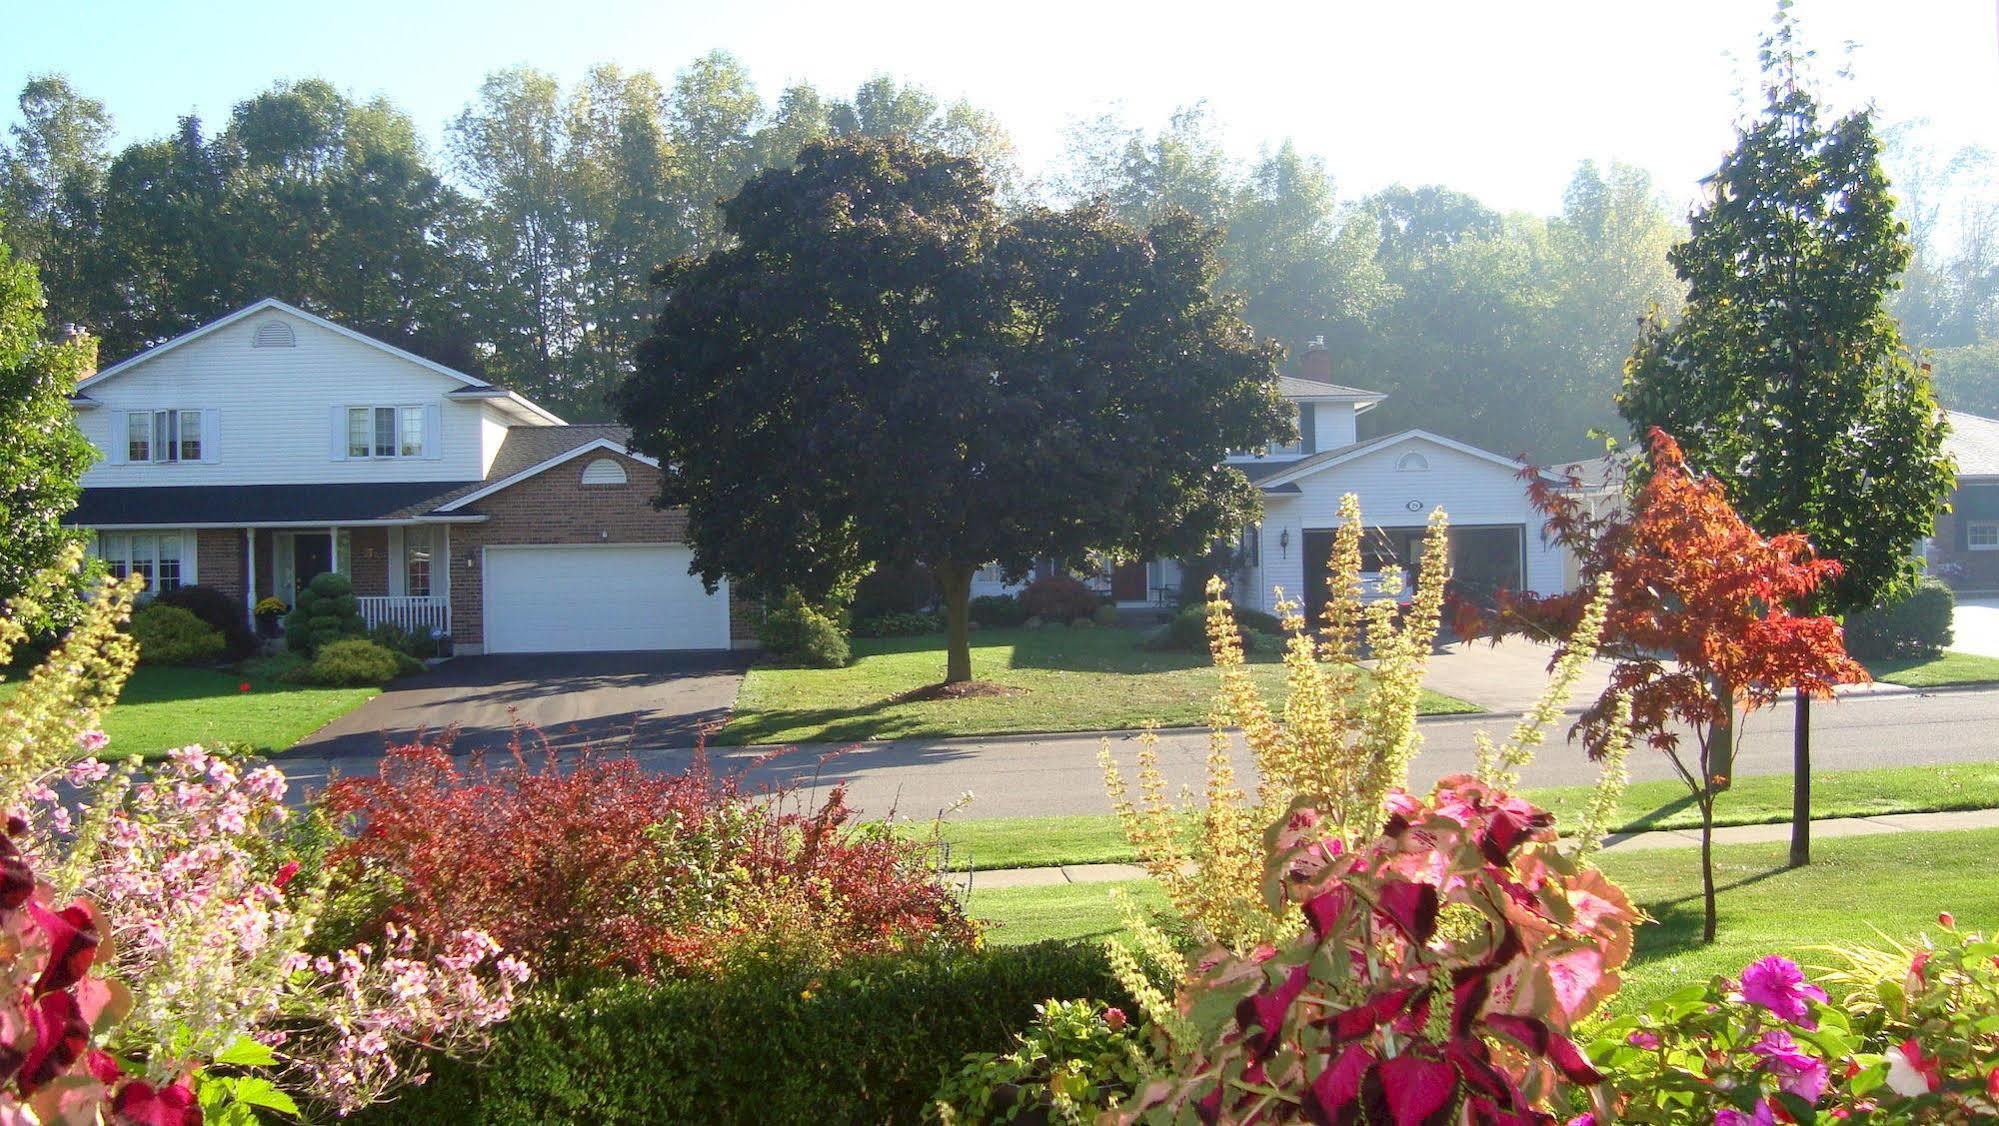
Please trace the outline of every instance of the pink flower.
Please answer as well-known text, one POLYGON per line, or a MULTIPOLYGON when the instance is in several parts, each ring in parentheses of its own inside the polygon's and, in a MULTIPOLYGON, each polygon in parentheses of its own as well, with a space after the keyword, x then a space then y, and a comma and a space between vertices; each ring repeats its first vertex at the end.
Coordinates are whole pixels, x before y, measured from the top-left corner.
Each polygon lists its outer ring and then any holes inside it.
POLYGON ((1954 916, 1949 912, 1943 912, 1938 915, 1938 920, 1941 926, 1947 929, 1954 927, 1954 916))
POLYGON ((1637 1030, 1629 1034, 1627 1041, 1630 1045, 1644 1049, 1651 1050, 1659 1048, 1661 1044, 1660 1038, 1654 1033, 1643 1030, 1637 1030))
POLYGON ((1103 1019, 1106 1025, 1113 1030, 1121 1030, 1127 1026, 1129 1017, 1118 1007, 1107 1007, 1103 1015, 1103 1019))
POLYGON ((1804 1050, 1787 1031, 1773 1030, 1765 1033, 1750 1049, 1763 1059, 1763 1068, 1777 1078, 1782 1089, 1810 1103, 1816 1104, 1826 1088, 1829 1077, 1824 1063, 1804 1050))
POLYGON ((1726 1107, 1716 1112, 1713 1126, 1774 1126, 1775 1120, 1767 1101, 1759 1100, 1756 1104, 1753 1114, 1743 1112, 1733 1107, 1726 1107))
POLYGON ((281 889, 287 885, 296 875, 300 868, 300 864, 296 861, 289 861, 280 867, 273 879, 274 886, 281 889))
POLYGON ((1777 1016, 1807 1029, 1816 1029, 1816 1022, 1811 1019, 1808 1001, 1824 1002, 1828 997, 1823 990, 1807 981, 1796 963, 1784 957, 1771 955, 1750 964, 1743 972, 1741 993, 1745 1001, 1763 1007, 1777 1016))
POLYGON ((77 746, 87 754, 93 754, 105 748, 109 742, 108 736, 100 729, 90 729, 79 733, 76 738, 77 746))

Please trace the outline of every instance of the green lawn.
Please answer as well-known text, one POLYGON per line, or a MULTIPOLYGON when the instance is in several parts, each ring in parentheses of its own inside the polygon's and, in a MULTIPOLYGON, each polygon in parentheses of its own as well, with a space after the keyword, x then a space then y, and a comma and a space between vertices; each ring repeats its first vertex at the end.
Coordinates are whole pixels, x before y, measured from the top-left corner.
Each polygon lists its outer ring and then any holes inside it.
MULTIPOLYGON (((1113 817, 1104 814, 1052 817, 969 819, 946 822, 942 838, 951 845, 953 866, 984 870, 1075 863, 1131 862, 1137 859, 1113 817)), ((1814 816, 1820 818, 1999 807, 1999 763, 1888 768, 1822 773, 1813 777, 1814 816)), ((1698 815, 1681 784, 1672 780, 1632 784, 1620 805, 1617 828, 1626 831, 1698 826, 1698 815)), ((1716 808, 1718 825, 1788 823, 1791 813, 1791 778, 1787 775, 1741 777, 1716 808)), ((1522 795, 1557 814, 1559 825, 1575 825, 1591 793, 1589 786, 1530 789, 1522 795)), ((928 833, 928 824, 918 824, 910 831, 928 833)))
MULTIPOLYGON (((1999 829, 1949 833, 1912 833, 1821 841, 1814 845, 1815 864, 1797 871, 1784 868, 1785 844, 1726 846, 1717 850, 1717 882, 1721 887, 1718 943, 1699 945, 1701 909, 1695 851, 1677 849, 1606 855, 1602 865, 1656 921, 1642 926, 1621 1003, 1636 1006, 1716 973, 1736 973, 1756 956, 1786 952, 1808 965, 1825 963, 1813 945, 1876 942, 1876 929, 1900 940, 1934 928, 1939 911, 1952 911, 1961 927, 1989 930, 1999 926, 1999 896, 1993 892, 1992 861, 1999 853, 1999 829)), ((969 905, 973 914, 999 924, 988 934, 993 943, 1016 944, 1052 938, 1098 938, 1119 933, 1124 925, 1110 893, 1119 889, 1150 910, 1164 909, 1164 899, 1148 880, 1035 888, 980 890, 975 882, 969 905)))
POLYGON ((1870 674, 1877 680, 1918 688, 1999 682, 1999 659, 1971 654, 1946 651, 1938 657, 1888 660, 1865 662, 1870 674))
MULTIPOLYGON (((244 744, 266 754, 281 751, 379 693, 379 688, 326 688, 299 686, 210 669, 140 666, 127 683, 117 703, 105 714, 103 727, 111 742, 104 757, 158 756, 169 750, 197 742, 209 745, 244 744)), ((0 701, 18 691, 18 683, 0 684, 0 701)))
MULTIPOLYGON (((762 744, 1013 733, 1136 729, 1150 722, 1170 727, 1202 724, 1216 686, 1216 675, 1205 654, 1146 651, 1138 647, 1139 631, 1121 628, 983 630, 972 636, 974 678, 1020 689, 1016 695, 898 702, 896 697, 941 681, 945 662, 941 636, 855 640, 853 664, 836 670, 755 666, 744 680, 733 715, 718 737, 721 743, 762 744)), ((1256 677, 1273 697, 1282 684, 1282 668, 1273 654, 1253 657, 1256 677)), ((1422 707, 1426 714, 1477 712, 1476 706, 1427 692, 1422 707)))

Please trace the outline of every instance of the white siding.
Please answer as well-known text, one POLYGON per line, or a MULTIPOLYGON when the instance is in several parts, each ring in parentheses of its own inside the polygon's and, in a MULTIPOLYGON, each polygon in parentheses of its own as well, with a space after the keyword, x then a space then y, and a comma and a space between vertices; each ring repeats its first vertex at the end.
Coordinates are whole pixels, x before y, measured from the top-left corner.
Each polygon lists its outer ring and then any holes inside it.
POLYGON ((468 481, 482 478, 490 461, 488 423, 495 412, 487 405, 446 400, 446 394, 464 384, 389 353, 276 310, 269 309, 139 364, 83 392, 101 406, 77 415, 82 431, 104 452, 123 440, 125 412, 175 408, 209 410, 219 433, 213 459, 197 464, 119 464, 109 456, 86 472, 84 486, 232 485, 377 481, 468 481), (334 407, 420 404, 440 406, 437 458, 335 459, 329 423, 334 407), (257 329, 274 317, 290 322, 297 344, 291 348, 253 348, 257 329))
POLYGON ((1318 403, 1316 407, 1315 452, 1327 451, 1354 444, 1357 440, 1357 412, 1352 404, 1342 403, 1318 403))
POLYGON ((481 460, 479 478, 483 479, 488 476, 491 466, 507 434, 508 423, 495 412, 489 409, 481 412, 480 425, 481 460))
POLYGON ((1261 577, 1252 604, 1267 611, 1274 605, 1273 588, 1281 587, 1288 598, 1304 597, 1303 531, 1338 527, 1338 503, 1347 492, 1359 496, 1363 518, 1372 526, 1412 526, 1424 524, 1431 509, 1443 507, 1453 525, 1525 525, 1526 585, 1539 592, 1553 593, 1567 588, 1566 553, 1544 542, 1541 519, 1528 502, 1525 488, 1512 469, 1412 435, 1295 482, 1300 494, 1265 496, 1266 515, 1260 529, 1261 577), (1395 466, 1411 450, 1422 453, 1430 468, 1426 471, 1400 471, 1395 466), (1289 530, 1289 548, 1280 546, 1281 536, 1289 530))

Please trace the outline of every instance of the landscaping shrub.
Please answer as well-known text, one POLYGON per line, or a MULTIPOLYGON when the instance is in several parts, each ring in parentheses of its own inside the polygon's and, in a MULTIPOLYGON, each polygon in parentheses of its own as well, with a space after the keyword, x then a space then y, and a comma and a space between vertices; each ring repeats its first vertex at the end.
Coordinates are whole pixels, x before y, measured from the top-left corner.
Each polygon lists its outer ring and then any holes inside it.
POLYGON ((988 595, 971 598, 968 607, 970 622, 985 628, 1008 628, 1021 626, 1030 614, 1021 599, 1010 595, 988 595))
MULTIPOLYGON (((1178 651, 1207 652, 1208 646, 1205 605, 1182 608, 1164 627, 1148 635, 1145 643, 1148 648, 1178 651)), ((1281 652, 1284 646, 1284 633, 1280 622, 1272 615, 1258 611, 1231 607, 1245 650, 1252 652, 1281 652)))
POLYGON ((938 588, 934 577, 928 568, 919 563, 900 567, 882 566, 861 578, 855 587, 849 611, 854 621, 900 614, 912 614, 933 609, 938 604, 938 588))
POLYGON ((1137 1027, 1122 1008, 1081 1000, 1051 1001, 1039 1008, 1031 1028, 1016 1036, 1015 1048, 1005 1053, 977 1053, 937 1091, 935 1102, 950 1112, 948 1121, 978 1123, 1017 1120, 1088 1124, 1132 1094, 1158 1070, 1158 1065, 1137 1027))
POLYGON ((220 633, 224 639, 229 659, 240 659, 249 655, 257 646, 241 599, 212 587, 197 585, 190 585, 163 592, 153 602, 186 609, 220 633))
POLYGON ((780 605, 766 614, 759 628, 759 637, 766 652, 776 658, 818 668, 833 668, 846 666, 851 656, 847 641, 834 619, 809 605, 797 591, 788 592, 780 605))
POLYGON ((1092 616, 1095 625, 1108 627, 1117 625, 1119 621, 1119 611, 1116 605, 1110 603, 1106 603, 1097 607, 1092 616))
POLYGON ((427 631, 410 630, 390 622, 383 622, 368 631, 366 637, 375 643, 396 652, 422 661, 437 657, 440 652, 440 639, 427 631))
POLYGON ((130 631, 139 646, 139 658, 142 663, 160 665, 184 665, 211 662, 221 658, 226 648, 224 636, 187 609, 155 603, 139 609, 132 617, 130 631))
POLYGON ((1954 595, 1947 585, 1932 579, 1922 582, 1903 598, 1848 615, 1844 622, 1846 645, 1850 654, 1860 659, 1884 659, 1908 657, 1932 657, 1943 651, 1953 640, 1954 595))
POLYGON ((334 854, 335 867, 354 882, 398 888, 380 922, 410 921, 419 928, 479 926, 546 973, 563 976, 610 969, 657 978, 764 961, 825 966, 858 956, 971 943, 975 932, 940 875, 930 846, 900 839, 877 826, 855 824, 840 786, 814 811, 788 809, 788 794, 749 795, 735 775, 715 776, 702 756, 682 775, 643 772, 631 758, 586 753, 566 771, 549 754, 533 767, 520 749, 498 768, 479 758, 459 766, 441 743, 392 747, 378 775, 340 779, 327 790, 328 809, 350 819, 358 835, 334 854))
POLYGON ((1067 623, 1075 619, 1090 617, 1101 603, 1099 596, 1078 579, 1068 575, 1055 574, 1036 579, 1022 592, 1021 600, 1028 615, 1041 618, 1046 623, 1067 623))
POLYGON ((377 686, 386 684, 404 672, 401 656, 367 639, 351 638, 332 642, 321 647, 308 665, 292 675, 302 682, 327 686, 346 687, 377 686))
POLYGON ((334 572, 327 572, 313 578, 299 596, 296 604, 285 620, 286 643, 292 650, 310 655, 315 654, 323 646, 342 639, 363 637, 367 632, 349 578, 334 572))
POLYGON ((855 618, 852 628, 852 636, 870 638, 916 636, 942 631, 942 619, 936 614, 911 612, 885 614, 868 618, 855 618))
POLYGON ((646 985, 632 984, 523 1007, 496 1035, 494 1049, 475 1064, 438 1063, 431 1083, 369 1113, 364 1121, 401 1123, 650 1122, 874 1124, 919 1122, 941 1080, 960 1069, 967 1052, 1004 1050, 1050 998, 1091 998, 1131 1010, 1133 1002, 1109 972, 1104 951, 1095 943, 1046 943, 1025 947, 918 954, 860 961, 828 971, 790 967, 646 985))

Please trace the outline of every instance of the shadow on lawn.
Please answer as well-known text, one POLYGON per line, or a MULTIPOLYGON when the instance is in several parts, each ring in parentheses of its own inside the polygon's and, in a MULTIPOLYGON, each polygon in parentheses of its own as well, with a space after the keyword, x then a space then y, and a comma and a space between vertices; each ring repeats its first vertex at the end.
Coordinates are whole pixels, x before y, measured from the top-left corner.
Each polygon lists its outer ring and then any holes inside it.
MULTIPOLYGON (((1637 964, 1703 949, 1706 945, 1701 940, 1704 918, 1702 894, 1697 889, 1688 894, 1645 902, 1639 905, 1654 921, 1638 928, 1632 963, 1637 964)), ((1717 896, 1724 896, 1730 891, 1794 873, 1794 869, 1778 866, 1716 884, 1717 896)))

